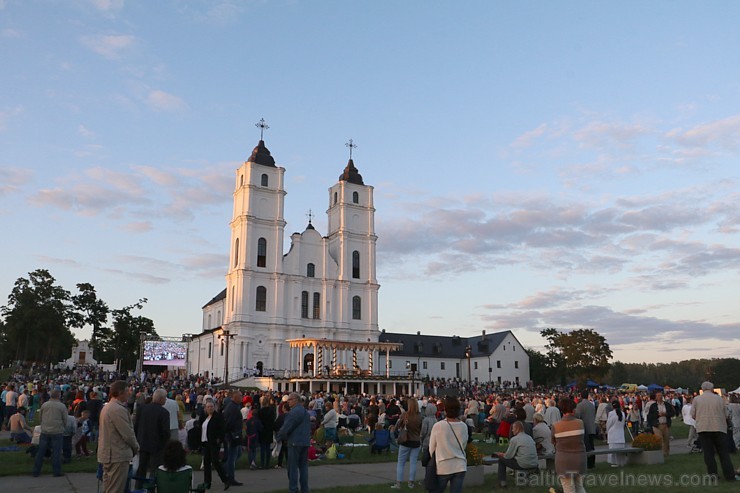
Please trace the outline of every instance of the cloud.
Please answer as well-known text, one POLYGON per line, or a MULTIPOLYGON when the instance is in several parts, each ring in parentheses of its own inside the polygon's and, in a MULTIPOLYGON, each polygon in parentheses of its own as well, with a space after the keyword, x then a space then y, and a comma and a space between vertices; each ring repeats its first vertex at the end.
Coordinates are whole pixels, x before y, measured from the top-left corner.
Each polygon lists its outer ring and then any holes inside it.
POLYGON ((93 132, 83 125, 81 123, 78 127, 78 131, 79 135, 85 138, 91 138, 95 136, 94 132, 93 132))
POLYGON ((117 11, 121 10, 124 6, 125 0, 89 0, 90 3, 99 11, 108 13, 117 11))
POLYGON ((102 35, 98 36, 84 36, 80 38, 80 42, 86 47, 96 53, 110 60, 116 60, 120 58, 121 52, 130 47, 136 42, 136 38, 131 35, 102 35))
POLYGON ((706 339, 708 334, 726 341, 740 341, 740 323, 716 324, 693 320, 670 320, 649 316, 616 311, 609 307, 594 305, 576 305, 537 310, 495 310, 493 314, 481 316, 487 323, 486 328, 494 330, 508 330, 516 328, 536 332, 548 327, 554 327, 569 330, 581 328, 593 328, 607 339, 610 346, 636 343, 649 344, 657 343, 659 347, 676 342, 706 339))
POLYGON ((6 108, 0 111, 0 131, 6 130, 8 121, 12 118, 19 115, 23 112, 23 106, 16 106, 11 108, 6 108))
POLYGON ((731 233, 740 223, 740 213, 735 181, 725 184, 718 182, 656 194, 617 196, 608 201, 566 200, 524 193, 456 198, 433 198, 420 201, 398 203, 395 208, 403 213, 378 223, 379 268, 392 271, 406 263, 422 263, 425 274, 437 276, 493 269, 503 265, 515 265, 567 277, 575 274, 616 273, 663 274, 663 281, 651 280, 655 286, 664 289, 686 285, 685 276, 705 275, 737 267, 737 250, 733 244, 711 244, 705 240, 707 231, 731 233))
POLYGON ((683 146, 693 148, 704 148, 710 146, 717 146, 726 150, 736 151, 740 145, 740 115, 734 115, 717 121, 701 124, 688 129, 674 129, 666 133, 667 138, 674 140, 683 146))
POLYGON ((154 109, 164 111, 179 111, 187 108, 187 104, 180 98, 169 93, 159 90, 152 90, 148 95, 145 102, 154 109))
POLYGON ((33 172, 30 170, 16 167, 0 166, 0 198, 4 196, 18 191, 23 186, 29 183, 33 177, 33 172))
POLYGON ((528 148, 532 146, 536 140, 543 136, 548 129, 548 125, 544 123, 532 130, 526 132, 515 139, 511 146, 517 148, 528 148))

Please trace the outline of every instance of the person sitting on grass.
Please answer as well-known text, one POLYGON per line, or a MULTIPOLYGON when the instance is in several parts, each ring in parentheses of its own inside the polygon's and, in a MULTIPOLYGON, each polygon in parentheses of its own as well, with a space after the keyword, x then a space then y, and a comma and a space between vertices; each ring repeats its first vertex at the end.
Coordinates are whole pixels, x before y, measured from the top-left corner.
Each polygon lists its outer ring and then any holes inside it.
POLYGON ((370 439, 368 440, 371 446, 371 454, 379 453, 385 450, 390 450, 390 431, 384 428, 381 423, 376 423, 375 428, 371 434, 370 439))
POLYGON ((30 444, 33 431, 28 425, 25 419, 26 411, 25 407, 19 407, 16 413, 10 416, 9 421, 10 434, 11 440, 19 444, 30 444))

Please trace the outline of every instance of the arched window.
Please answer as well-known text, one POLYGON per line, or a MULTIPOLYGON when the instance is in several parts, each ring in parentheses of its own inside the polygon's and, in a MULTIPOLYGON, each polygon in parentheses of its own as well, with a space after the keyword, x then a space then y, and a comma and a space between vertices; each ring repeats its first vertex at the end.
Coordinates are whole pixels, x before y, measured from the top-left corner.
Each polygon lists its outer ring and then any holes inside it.
POLYGON ((265 238, 258 238, 257 257, 257 267, 266 267, 266 258, 267 242, 265 238))
POLYGON ((359 202, 359 196, 358 192, 354 191, 352 196, 353 198, 353 203, 358 204, 359 202))
POLYGON ((308 318, 309 316, 309 295, 308 291, 303 291, 301 295, 301 317, 304 318, 308 318))
POLYGON ((266 301, 267 295, 265 286, 258 286, 256 289, 256 301, 255 310, 265 312, 266 310, 266 301))
POLYGON ((353 251, 352 256, 352 278, 359 279, 360 277, 360 256, 359 251, 353 251))
POLYGON ((240 186, 243 186, 244 180, 244 176, 242 175, 240 175, 240 186))
POLYGON ((238 266, 239 256, 239 239, 238 237, 235 241, 235 245, 234 262, 234 267, 236 267, 238 266))
POLYGON ((334 204, 337 204, 338 200, 338 193, 336 192, 334 192, 334 204))
POLYGON ((222 340, 220 344, 220 355, 223 356, 224 354, 224 350, 225 344, 223 340, 222 340))
POLYGON ((314 293, 313 294, 313 319, 320 319, 320 304, 321 298, 320 293, 316 292, 314 293))
POLYGON ((361 298, 358 296, 354 296, 352 299, 352 318, 355 320, 361 320, 361 298))
POLYGON ((262 174, 261 177, 261 186, 266 187, 268 186, 268 183, 269 179, 267 174, 262 174))
POLYGON ((210 314, 209 313, 207 321, 208 320, 206 329, 210 330, 212 327, 212 315, 210 314))
POLYGON ((308 263, 307 266, 307 277, 311 277, 311 278, 315 277, 315 265, 312 263, 308 263))

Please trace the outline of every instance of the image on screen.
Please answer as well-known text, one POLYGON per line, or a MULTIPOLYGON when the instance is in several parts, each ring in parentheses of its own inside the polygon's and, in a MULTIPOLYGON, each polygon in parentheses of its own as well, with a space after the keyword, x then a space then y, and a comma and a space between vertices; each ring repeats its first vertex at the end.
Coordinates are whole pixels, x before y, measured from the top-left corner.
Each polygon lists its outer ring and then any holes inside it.
POLYGON ((185 367, 186 359, 187 344, 182 342, 154 341, 144 341, 144 356, 143 361, 144 365, 153 365, 172 366, 185 367))

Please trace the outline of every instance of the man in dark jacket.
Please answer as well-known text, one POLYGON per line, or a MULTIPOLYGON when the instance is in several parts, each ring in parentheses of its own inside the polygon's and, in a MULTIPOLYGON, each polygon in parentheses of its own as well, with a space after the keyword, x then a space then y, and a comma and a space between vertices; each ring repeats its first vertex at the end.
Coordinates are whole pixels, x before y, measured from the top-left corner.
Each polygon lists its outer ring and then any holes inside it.
POLYGON ((662 438, 663 443, 662 447, 664 456, 668 457, 670 450, 670 435, 671 419, 675 414, 673 407, 670 403, 664 400, 662 392, 658 392, 651 396, 652 403, 648 409, 647 418, 647 422, 648 428, 652 429, 655 435, 662 438))
POLYGON ((309 414, 303 406, 301 396, 293 391, 289 396, 287 401, 291 408, 285 418, 284 422, 277 435, 277 440, 286 440, 288 447, 288 467, 289 489, 290 493, 309 493, 308 476, 308 450, 310 443, 311 428, 309 414), (299 475, 300 477, 300 489, 299 486, 299 475))
MULTIPOLYGON (((140 447, 139 456, 139 465, 136 474, 139 478, 144 478, 149 471, 149 477, 155 477, 157 467, 163 463, 163 451, 170 437, 169 425, 170 421, 169 413, 163 406, 167 397, 166 390, 159 389, 154 392, 151 403, 142 405, 137 408, 136 419, 134 425, 134 430, 140 447)), ((137 479, 136 488, 142 489, 142 481, 137 479)))
POLYGON ((242 426, 242 416, 240 411, 241 407, 242 395, 240 391, 236 390, 231 393, 230 398, 225 400, 223 414, 225 422, 225 435, 224 439, 226 462, 226 474, 231 484, 235 486, 240 486, 243 484, 235 480, 235 464, 241 454, 242 426))

